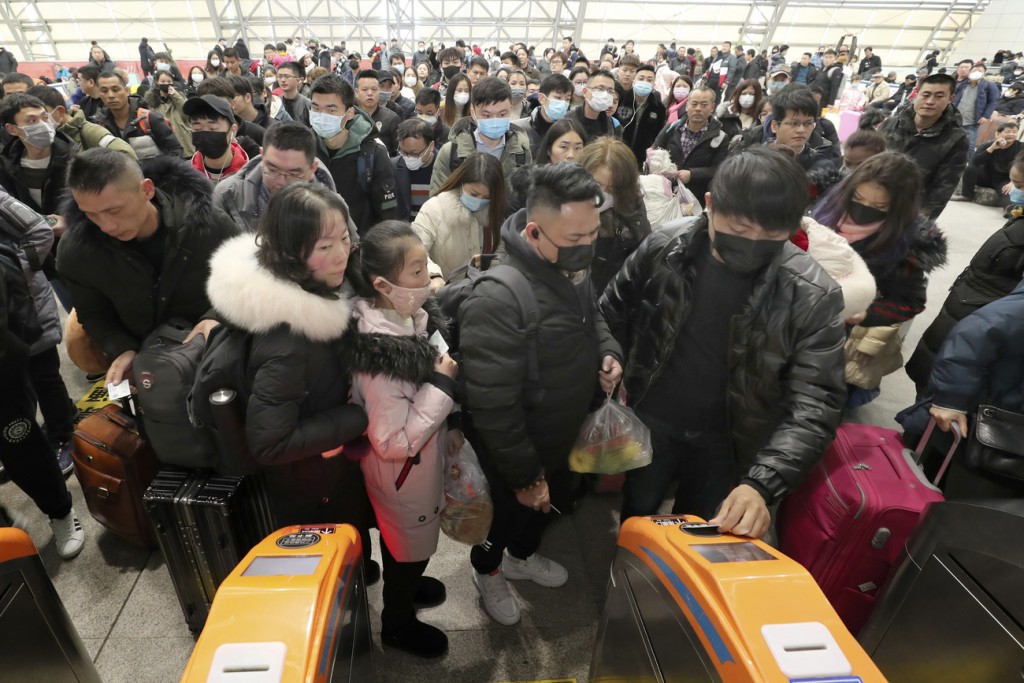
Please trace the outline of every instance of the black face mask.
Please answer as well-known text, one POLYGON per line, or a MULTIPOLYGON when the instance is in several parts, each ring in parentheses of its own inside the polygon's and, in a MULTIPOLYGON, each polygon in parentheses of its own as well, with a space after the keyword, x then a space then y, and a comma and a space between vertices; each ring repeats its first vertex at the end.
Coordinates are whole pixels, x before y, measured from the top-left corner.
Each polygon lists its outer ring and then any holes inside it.
POLYGON ((542 229, 537 228, 543 236, 557 248, 557 256, 553 264, 559 269, 566 272, 572 273, 584 270, 590 267, 594 258, 595 248, 593 243, 570 246, 561 246, 554 244, 542 229))
POLYGON ((869 225, 883 220, 887 217, 888 213, 855 201, 851 201, 848 207, 847 213, 853 222, 859 225, 869 225))
POLYGON ((783 249, 786 241, 772 240, 755 240, 716 231, 712 243, 725 266, 736 273, 745 274, 753 274, 770 264, 783 249))
POLYGON ((349 61, 349 66, 351 70, 356 71, 359 69, 360 64, 359 60, 354 60, 354 59, 349 61))
POLYGON ((461 68, 456 65, 451 65, 446 67, 442 70, 446 81, 450 80, 456 75, 460 72, 461 68))
POLYGON ((170 84, 158 84, 158 88, 162 93, 166 94, 169 92, 170 84))
POLYGON ((225 155, 230 144, 227 133, 215 131, 192 131, 192 140, 195 147, 205 158, 217 159, 225 155))

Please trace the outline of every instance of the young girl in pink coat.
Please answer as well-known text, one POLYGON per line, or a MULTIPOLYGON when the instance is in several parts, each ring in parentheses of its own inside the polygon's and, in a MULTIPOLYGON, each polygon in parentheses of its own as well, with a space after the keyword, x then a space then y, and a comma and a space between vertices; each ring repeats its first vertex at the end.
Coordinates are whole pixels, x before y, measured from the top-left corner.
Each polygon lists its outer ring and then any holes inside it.
POLYGON ((447 637, 441 630, 417 620, 414 602, 443 602, 444 585, 423 575, 429 558, 436 551, 444 499, 442 481, 445 448, 460 446, 461 432, 448 433, 446 424, 453 407, 457 364, 446 354, 440 354, 430 340, 447 334, 443 316, 432 301, 424 308, 431 291, 425 247, 407 223, 389 220, 374 226, 360 242, 357 262, 349 268, 359 298, 354 302, 357 329, 343 351, 353 373, 352 402, 365 407, 369 420, 367 453, 360 461, 381 534, 383 566, 382 642, 423 657, 438 657, 447 651, 447 637))

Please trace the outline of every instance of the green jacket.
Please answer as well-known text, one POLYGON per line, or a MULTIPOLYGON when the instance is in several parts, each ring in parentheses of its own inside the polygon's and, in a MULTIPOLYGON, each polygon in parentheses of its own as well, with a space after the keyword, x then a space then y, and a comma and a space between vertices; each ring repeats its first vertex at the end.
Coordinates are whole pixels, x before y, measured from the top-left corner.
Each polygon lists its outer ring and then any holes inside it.
POLYGON ((184 114, 183 109, 186 99, 181 93, 176 91, 167 101, 161 97, 159 89, 152 88, 146 92, 144 99, 149 109, 160 112, 167 120, 175 136, 182 145, 184 158, 189 159, 194 155, 196 150, 192 142, 190 121, 184 114))
POLYGON ((114 136, 104 127, 95 123, 88 121, 82 110, 68 110, 68 117, 59 128, 59 132, 76 142, 80 150, 84 150, 97 147, 103 147, 129 155, 133 159, 137 158, 134 150, 128 142, 114 136))
MULTIPOLYGON (((451 130, 448 141, 441 148, 435 161, 430 184, 430 192, 432 197, 457 167, 469 156, 477 151, 475 137, 476 125, 471 117, 464 117, 456 122, 451 130), (456 160, 453 167, 453 156, 456 160)), ((505 136, 505 144, 500 159, 506 180, 517 167, 533 163, 533 157, 531 152, 529 135, 519 127, 511 126, 505 136)))

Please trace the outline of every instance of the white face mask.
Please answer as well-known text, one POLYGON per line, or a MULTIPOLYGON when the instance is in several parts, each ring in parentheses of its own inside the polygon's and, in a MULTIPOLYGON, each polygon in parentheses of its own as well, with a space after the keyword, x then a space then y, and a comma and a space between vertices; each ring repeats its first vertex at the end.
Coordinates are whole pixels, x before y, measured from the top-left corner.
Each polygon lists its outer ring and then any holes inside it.
POLYGON ((460 91, 454 94, 453 101, 458 106, 465 106, 469 101, 470 96, 469 93, 460 91))
POLYGON ((597 112, 605 112, 611 107, 613 100, 612 94, 608 92, 593 92, 589 101, 588 102, 590 107, 597 112))
POLYGON ((276 82, 276 78, 272 77, 267 77, 264 79, 265 83, 268 87, 272 87, 276 82))
POLYGON ((755 97, 754 95, 741 95, 738 99, 740 106, 745 109, 749 108, 753 105, 755 97))
POLYGON ((585 83, 574 84, 574 95, 578 97, 582 97, 584 93, 585 83))
POLYGON ((690 90, 689 88, 673 88, 673 95, 675 99, 680 101, 688 97, 690 90))
POLYGON ((979 81, 983 78, 983 74, 979 72, 971 72, 968 77, 970 81, 979 81))
POLYGON ((437 120, 437 116, 433 116, 420 114, 418 117, 419 118, 427 123, 432 126, 436 124, 437 120))
POLYGON ((204 74, 200 74, 196 73, 198 74, 193 74, 192 78, 193 82, 197 84, 203 81, 204 79, 204 74))
POLYGON ((404 84, 408 87, 412 88, 416 84, 418 79, 414 76, 405 76, 404 79, 404 84))
POLYGON ((220 60, 215 59, 211 59, 210 63, 212 67, 216 68, 220 66, 220 60))

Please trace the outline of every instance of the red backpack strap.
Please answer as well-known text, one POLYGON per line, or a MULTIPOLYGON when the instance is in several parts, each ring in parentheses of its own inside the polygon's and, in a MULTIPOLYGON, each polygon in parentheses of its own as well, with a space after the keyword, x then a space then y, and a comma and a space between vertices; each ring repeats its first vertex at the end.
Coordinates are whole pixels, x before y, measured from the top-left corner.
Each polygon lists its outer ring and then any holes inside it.
POLYGON ((137 111, 137 115, 136 122, 143 134, 150 135, 152 128, 149 119, 149 110, 140 107, 137 111))

